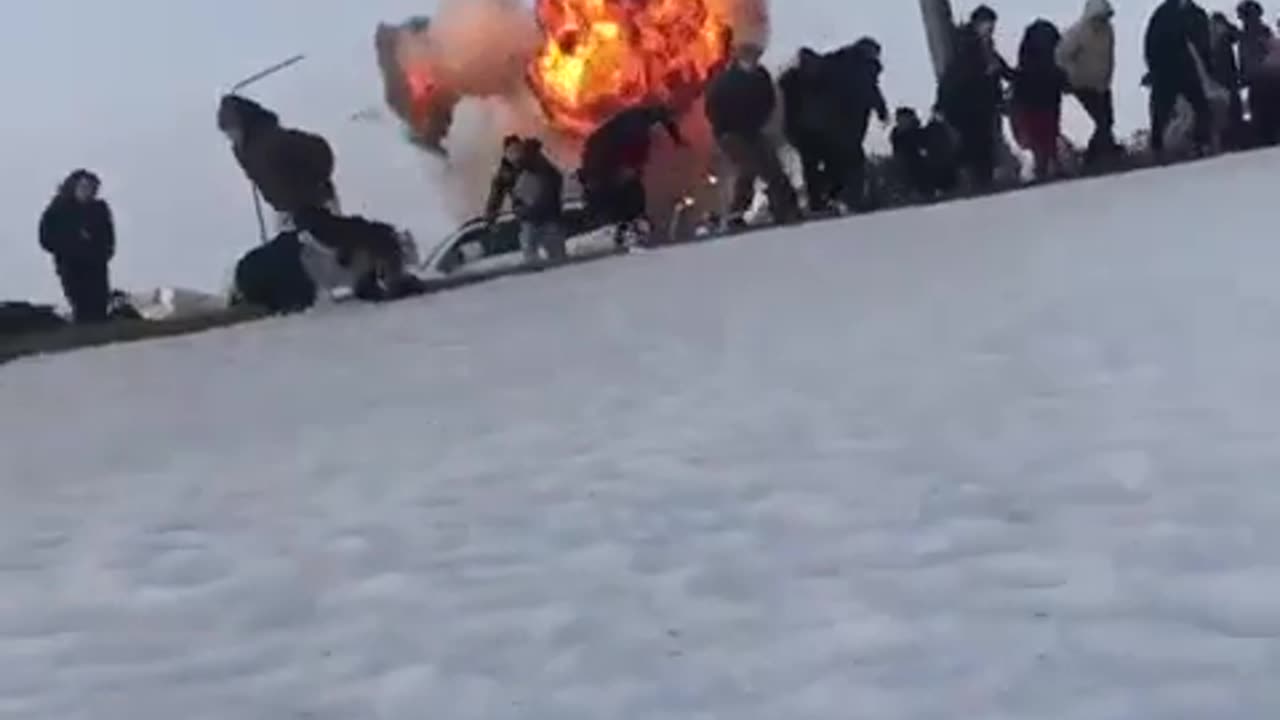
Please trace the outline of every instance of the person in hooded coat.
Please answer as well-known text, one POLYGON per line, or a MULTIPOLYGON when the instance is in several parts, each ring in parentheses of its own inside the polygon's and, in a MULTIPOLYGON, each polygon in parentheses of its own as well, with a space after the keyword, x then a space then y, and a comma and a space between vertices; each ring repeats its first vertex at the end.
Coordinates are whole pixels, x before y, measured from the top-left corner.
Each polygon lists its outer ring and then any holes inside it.
POLYGON ((939 84, 937 105, 946 120, 960 137, 960 161, 968 173, 971 184, 979 188, 988 188, 993 184, 997 155, 997 137, 1004 94, 1003 84, 1013 73, 994 47, 994 35, 998 16, 989 6, 981 5, 974 10, 967 24, 958 29, 953 53, 939 84))
POLYGON ((829 142, 829 129, 832 105, 825 86, 824 57, 806 46, 800 50, 795 64, 780 75, 778 83, 784 110, 784 135, 800 157, 803 178, 809 212, 823 212, 829 208, 836 186, 833 174, 838 164, 829 142))
POLYGON ((55 196, 42 214, 39 224, 39 241, 42 248, 53 256, 56 270, 76 324, 93 324, 108 321, 110 298, 109 265, 114 256, 116 245, 114 222, 108 204, 99 197, 100 179, 89 170, 80 169, 71 173, 61 184, 55 196))
POLYGON ((539 250, 546 252, 548 259, 555 263, 564 261, 567 256, 564 233, 561 221, 563 210, 563 174, 544 153, 542 142, 535 137, 507 145, 502 163, 493 183, 486 217, 491 224, 504 198, 509 197, 515 214, 520 224, 519 240, 526 263, 533 264, 540 262, 539 250))
POLYGON ((1068 84, 1066 74, 1056 62, 1056 53, 1060 38, 1057 28, 1047 20, 1040 19, 1028 25, 1019 48, 1019 61, 1013 81, 1012 98, 1015 135, 1021 144, 1033 153, 1036 179, 1044 180, 1061 169, 1058 160, 1059 139, 1061 132, 1061 103, 1068 84))
POLYGON ((771 74, 760 62, 763 50, 758 44, 744 43, 734 49, 734 61, 718 73, 709 84, 705 97, 705 111, 720 149, 733 166, 736 174, 729 209, 730 221, 738 225, 752 204, 757 179, 763 180, 766 185, 771 214, 776 222, 790 222, 798 217, 798 204, 795 190, 783 169, 775 145, 766 134, 766 128, 777 106, 777 94, 771 74))
POLYGON ((1246 0, 1237 7, 1237 16, 1241 22, 1241 33, 1239 45, 1239 60, 1242 83, 1248 92, 1248 105, 1253 143, 1261 145, 1273 145, 1280 141, 1280 93, 1276 81, 1266 69, 1266 63, 1275 35, 1265 21, 1263 7, 1255 0, 1246 0))
POLYGON ((872 38, 864 38, 833 52, 825 57, 823 86, 830 97, 832 105, 826 130, 827 140, 835 159, 833 171, 834 189, 846 207, 862 208, 866 194, 866 159, 864 145, 872 113, 884 124, 889 123, 888 108, 879 82, 883 69, 880 44, 872 38))
POLYGON ((644 175, 650 157, 654 130, 662 128, 678 146, 687 144, 671 109, 661 105, 640 105, 617 113, 591 133, 584 143, 578 175, 588 212, 605 222, 618 225, 617 241, 621 245, 629 233, 638 232, 637 226, 645 223, 647 204, 644 175))
POLYGON ((1118 154, 1120 150, 1114 136, 1114 108, 1112 88, 1115 66, 1115 32, 1113 24, 1114 10, 1109 0, 1087 0, 1082 18, 1064 32, 1056 52, 1056 62, 1066 74, 1071 92, 1094 124, 1094 131, 1088 143, 1085 158, 1086 162, 1091 164, 1118 154))
POLYGON ((1147 26, 1144 43, 1144 53, 1148 71, 1147 81, 1150 86, 1151 148, 1156 157, 1163 154, 1166 129, 1172 118, 1175 105, 1180 96, 1190 104, 1195 115, 1193 139, 1199 153, 1206 152, 1210 145, 1213 126, 1210 106, 1199 68, 1208 67, 1210 55, 1209 15, 1192 0, 1165 0, 1154 12, 1147 26))
POLYGON ((317 135, 282 126, 277 115, 251 100, 233 94, 222 98, 217 115, 218 127, 227 135, 238 163, 265 200, 278 214, 279 227, 282 232, 305 232, 317 242, 334 252, 341 266, 358 268, 362 285, 385 284, 388 293, 412 292, 415 280, 404 272, 404 259, 400 235, 393 226, 359 217, 340 216, 333 178, 335 159, 329 143, 317 135))

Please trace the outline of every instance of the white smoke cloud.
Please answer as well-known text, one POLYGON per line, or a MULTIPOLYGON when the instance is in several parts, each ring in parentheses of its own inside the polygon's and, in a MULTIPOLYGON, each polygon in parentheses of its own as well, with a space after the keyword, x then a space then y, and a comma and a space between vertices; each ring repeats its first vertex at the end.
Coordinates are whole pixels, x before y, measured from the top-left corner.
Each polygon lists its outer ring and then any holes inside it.
POLYGON ((429 33, 407 50, 409 59, 425 61, 432 68, 440 83, 460 95, 481 97, 513 94, 524 84, 526 69, 542 44, 542 34, 530 9, 518 0, 445 0, 433 18, 429 33))

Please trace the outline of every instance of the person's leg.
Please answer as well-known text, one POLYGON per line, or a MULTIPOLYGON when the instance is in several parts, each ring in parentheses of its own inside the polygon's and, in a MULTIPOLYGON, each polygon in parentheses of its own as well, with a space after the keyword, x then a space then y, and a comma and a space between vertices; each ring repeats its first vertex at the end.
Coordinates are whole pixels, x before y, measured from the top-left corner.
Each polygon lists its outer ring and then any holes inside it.
POLYGON ((1169 124, 1178 95, 1176 89, 1168 87, 1163 83, 1158 84, 1152 83, 1149 99, 1150 123, 1150 146, 1154 155, 1159 156, 1164 152, 1165 133, 1169 124))
POLYGON ((782 166, 777 149, 767 137, 760 135, 752 140, 752 153, 755 157, 754 161, 758 174, 764 181, 772 215, 776 221, 790 221, 798 215, 798 202, 795 189, 782 166))
POLYGON ((560 263, 568 260, 567 241, 562 227, 558 222, 550 221, 539 225, 538 233, 539 237, 539 243, 552 263, 560 263))
POLYGON ((829 205, 829 194, 826 170, 821 151, 817 143, 810 139, 794 145, 801 161, 802 175, 805 187, 809 210, 815 212, 824 210, 829 205))
POLYGON ((861 145, 850 139, 839 151, 842 174, 840 184, 841 189, 840 200, 849 210, 859 210, 865 206, 866 194, 866 157, 861 145))
POLYGON ((524 261, 527 264, 535 264, 540 260, 539 249, 539 226, 534 223, 526 221, 521 221, 519 229, 519 240, 524 261))
POLYGON ((1092 89, 1081 88, 1075 90, 1075 95, 1079 103, 1089 117, 1094 126, 1093 132, 1088 142, 1086 153, 1086 162, 1095 162, 1105 153, 1110 144, 1109 139, 1111 135, 1111 121, 1108 110, 1109 100, 1109 93, 1097 91, 1092 89))
POLYGON ((1194 127, 1193 136, 1197 151, 1205 151, 1211 147, 1213 137, 1214 117, 1205 89, 1197 76, 1184 79, 1180 93, 1190 104, 1194 112, 1194 127))
POLYGON ((104 322, 109 319, 110 293, 109 267, 106 261, 87 265, 84 270, 85 298, 93 322, 104 322))
POLYGON ((756 154, 749 139, 731 135, 720 137, 720 146, 733 169, 735 174, 728 210, 729 216, 735 220, 739 219, 750 209, 755 197, 756 182, 759 177, 759 170, 756 166, 756 154))
POLYGON ((68 262, 57 262, 56 267, 57 274, 66 300, 71 309, 74 322, 79 323, 86 322, 88 309, 84 301, 84 296, 82 292, 82 287, 76 265, 68 262))

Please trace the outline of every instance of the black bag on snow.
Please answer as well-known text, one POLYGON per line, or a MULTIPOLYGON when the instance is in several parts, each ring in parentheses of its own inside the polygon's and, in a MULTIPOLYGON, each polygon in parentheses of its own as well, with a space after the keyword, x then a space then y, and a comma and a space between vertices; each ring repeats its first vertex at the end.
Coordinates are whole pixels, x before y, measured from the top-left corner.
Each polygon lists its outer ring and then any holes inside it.
POLYGON ((267 243, 248 252, 237 264, 235 270, 235 284, 236 300, 240 303, 256 306, 277 313, 299 312, 312 306, 316 300, 317 289, 301 260, 302 247, 296 233, 286 231, 267 243))
POLYGON ((32 304, 27 302, 0 302, 0 338, 11 337, 38 332, 45 332, 65 327, 69 324, 54 311, 52 307, 32 304))

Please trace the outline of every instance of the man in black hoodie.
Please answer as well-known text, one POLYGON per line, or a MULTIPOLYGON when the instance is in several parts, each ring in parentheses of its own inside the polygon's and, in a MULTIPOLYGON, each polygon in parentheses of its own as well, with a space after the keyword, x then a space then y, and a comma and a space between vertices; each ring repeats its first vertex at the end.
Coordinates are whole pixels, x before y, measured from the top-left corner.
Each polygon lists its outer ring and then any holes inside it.
POLYGON ((654 130, 661 128, 678 145, 684 145, 685 141, 671 109, 660 105, 640 105, 619 112, 594 131, 585 141, 578 173, 588 211, 598 219, 619 226, 615 238, 620 247, 631 234, 644 234, 636 227, 646 222, 647 198, 643 179, 650 156, 654 130))
POLYGON ((808 209, 812 212, 822 212, 828 208, 836 188, 837 160, 833 152, 829 129, 831 124, 832 104, 826 87, 825 58, 811 48, 805 47, 800 50, 795 64, 780 76, 778 84, 783 100, 785 137, 800 157, 808 209))
POLYGON ((733 165, 736 173, 729 213, 732 222, 739 223, 753 201, 757 178, 766 182, 771 212, 776 222, 790 222, 798 216, 796 192, 782 168, 776 148, 766 135, 766 128, 778 103, 772 75, 759 63, 764 50, 759 45, 744 43, 734 50, 734 62, 721 71, 710 83, 705 98, 706 114, 721 150, 733 165))
POLYGON ((1211 111, 1199 67, 1210 68, 1210 30, 1208 14, 1192 0, 1165 0, 1154 12, 1147 26, 1144 45, 1150 87, 1151 149, 1156 156, 1163 155, 1165 135, 1178 97, 1186 98, 1195 113, 1194 140, 1198 152, 1205 152, 1209 148, 1212 124, 1211 111))
POLYGON ((994 181, 997 151, 997 137, 1004 94, 1003 83, 1012 78, 1012 71, 994 47, 994 35, 998 16, 989 6, 981 5, 974 10, 968 23, 958 29, 953 55, 945 70, 938 89, 937 106, 960 139, 960 161, 969 174, 971 183, 979 189, 990 187, 994 181))
POLYGON ((877 41, 868 37, 834 51, 825 57, 825 87, 832 100, 832 111, 829 115, 828 140, 837 158, 836 189, 842 202, 852 210, 863 206, 866 194, 866 160, 864 145, 872 113, 885 125, 889 121, 887 104, 879 84, 883 68, 881 61, 881 47, 877 41))

